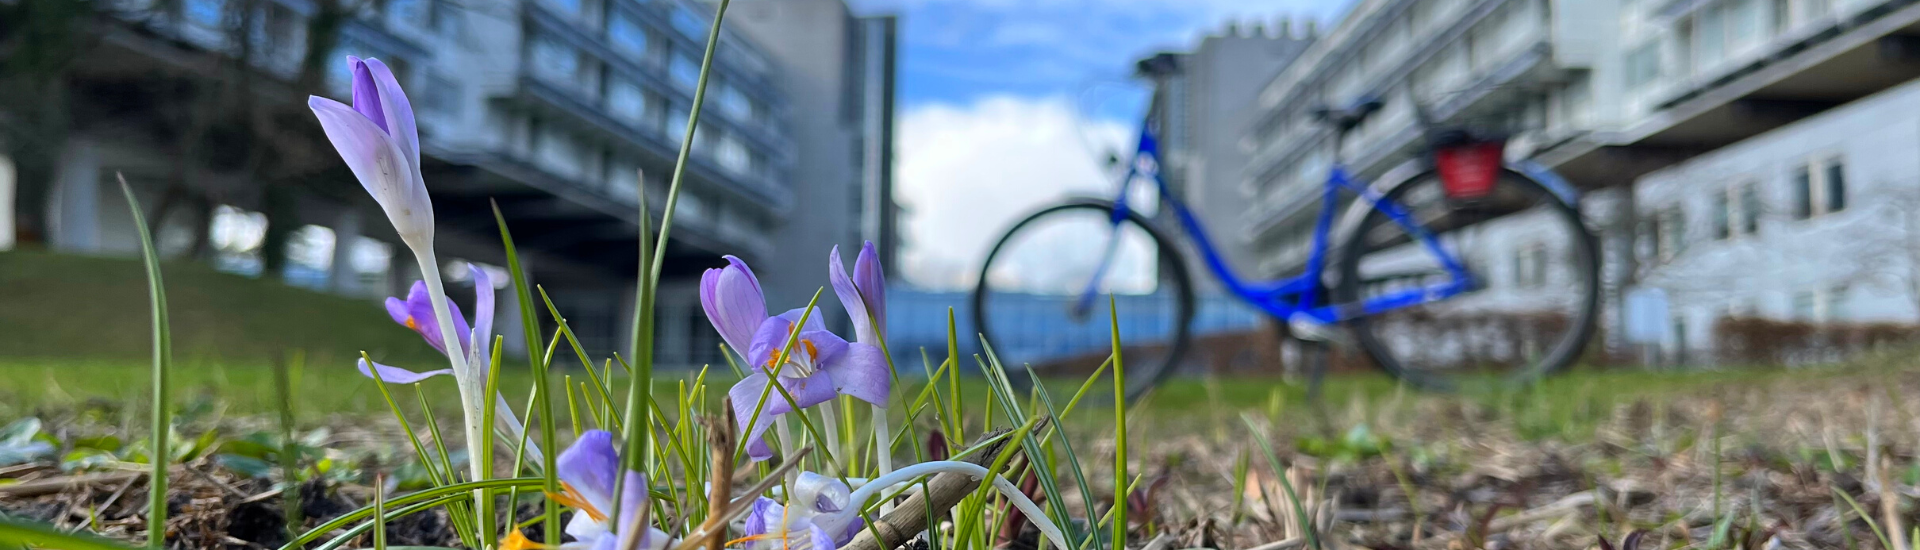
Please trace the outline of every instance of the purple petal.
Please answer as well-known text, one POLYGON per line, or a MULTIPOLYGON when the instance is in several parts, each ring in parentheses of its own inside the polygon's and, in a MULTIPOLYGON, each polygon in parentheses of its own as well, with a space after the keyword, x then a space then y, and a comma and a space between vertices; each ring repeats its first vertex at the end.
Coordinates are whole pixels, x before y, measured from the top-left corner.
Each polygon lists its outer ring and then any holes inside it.
POLYGON ((409 314, 406 302, 398 298, 392 297, 388 297, 385 302, 386 309, 395 323, 404 326, 408 325, 409 314))
POLYGON ((763 535, 769 533, 772 528, 777 527, 783 516, 784 508, 778 502, 766 497, 759 497, 753 503, 750 511, 744 520, 743 533, 747 536, 763 535))
POLYGON ((777 389, 767 393, 768 374, 757 372, 736 383, 728 392, 740 429, 747 434, 749 457, 756 462, 773 457, 771 450, 764 440, 764 434, 778 416, 789 413, 799 408, 809 407, 831 399, 834 395, 831 379, 821 372, 806 378, 781 377, 780 383, 794 399, 791 403, 777 389), (764 392, 767 399, 756 420, 753 413, 759 405, 764 392))
POLYGON ((367 66, 359 57, 349 55, 347 58, 352 68, 352 108, 365 116, 383 131, 392 134, 382 107, 378 86, 367 66))
POLYGON ((443 369, 421 372, 417 372, 376 363, 369 363, 366 359, 357 360, 357 367, 364 376, 391 384, 412 384, 436 376, 453 374, 452 369, 443 369), (376 378, 375 371, 379 374, 376 378))
POLYGON ((589 430, 581 435, 571 446, 556 458, 556 474, 561 480, 578 492, 583 499, 602 513, 611 512, 616 471, 619 467, 619 458, 612 444, 612 434, 604 430, 589 430))
POLYGON ((819 525, 812 525, 809 530, 812 548, 822 550, 833 549, 838 547, 837 543, 819 525))
POLYGON ((755 330, 767 319, 764 299, 758 281, 744 263, 729 255, 729 267, 708 270, 702 275, 701 294, 702 306, 710 322, 726 343, 738 353, 746 353, 755 330))
POLYGON ((849 488, 838 479, 811 472, 803 471, 797 478, 792 487, 794 498, 798 501, 808 504, 816 514, 834 514, 845 510, 851 503, 849 488))
MULTIPOLYGON (((648 508, 649 488, 645 476, 638 471, 627 470, 621 490, 620 516, 616 525, 623 539, 629 539, 637 535, 641 537, 643 543, 650 539, 658 540, 650 524, 644 529, 626 529, 636 524, 643 509, 648 508)), ((646 544, 639 545, 622 545, 630 548, 645 548, 646 544)), ((610 513, 612 510, 602 510, 610 513)))
POLYGON ((769 317, 762 322, 752 336, 745 355, 751 369, 772 368, 771 363, 784 347, 791 334, 792 321, 782 317, 769 317))
POLYGON ((397 197, 406 197, 405 189, 411 185, 412 169, 405 163, 403 153, 385 131, 360 112, 331 99, 311 97, 308 104, 319 120, 325 133, 357 179, 372 196, 379 201, 391 219, 394 209, 405 205, 389 204, 397 197))
MULTIPOLYGON (((364 114, 336 101, 315 96, 309 98, 309 104, 322 126, 325 134, 364 189, 373 196, 403 239, 411 246, 417 247, 430 241, 433 233, 432 207, 418 168, 417 144, 410 150, 402 148, 401 140, 390 136, 364 114)), ((391 122, 392 109, 385 109, 391 122)))
MULTIPOLYGON (((361 61, 359 67, 367 71, 378 91, 378 107, 384 116, 381 127, 385 128, 412 167, 417 171, 419 164, 419 145, 414 113, 409 101, 390 69, 378 59, 369 58, 361 61)), ((356 70, 356 107, 359 103, 358 86, 359 70, 356 70)))
POLYGON ((804 317, 806 321, 802 326, 802 331, 821 331, 826 330, 823 317, 817 309, 811 312, 811 314, 806 314, 806 308, 795 308, 781 314, 780 317, 786 319, 791 323, 798 322, 804 317))
POLYGON ((884 337, 886 330, 886 298, 884 273, 874 245, 871 241, 867 241, 855 261, 854 282, 879 334, 884 337))
MULTIPOLYGON (((849 345, 847 341, 832 332, 823 330, 814 330, 810 331, 803 331, 800 335, 801 340, 812 344, 813 356, 812 361, 817 365, 837 360, 846 350, 849 345)), ((803 353, 798 344, 793 354, 803 353)))
POLYGON ((865 528, 865 523, 863 518, 856 516, 851 519, 849 524, 835 540, 835 545, 844 545, 857 535, 861 530, 865 528))
POLYGON ((831 377, 837 393, 850 396, 875 405, 886 406, 890 398, 891 373, 888 369, 884 355, 879 348, 861 343, 850 343, 844 356, 821 367, 822 371, 831 377))
POLYGON ((732 255, 727 255, 722 257, 733 267, 744 273, 755 294, 764 296, 764 292, 760 283, 755 275, 748 265, 744 261, 737 257, 732 255))
POLYGON ((405 303, 409 322, 404 324, 415 331, 431 346, 445 355, 447 351, 437 316, 434 312, 424 282, 416 281, 410 291, 405 303))
POLYGON ((830 253, 830 283, 848 315, 856 335, 856 340, 865 343, 874 343, 875 341, 867 306, 863 301, 863 297, 852 279, 848 276, 836 245, 830 253))

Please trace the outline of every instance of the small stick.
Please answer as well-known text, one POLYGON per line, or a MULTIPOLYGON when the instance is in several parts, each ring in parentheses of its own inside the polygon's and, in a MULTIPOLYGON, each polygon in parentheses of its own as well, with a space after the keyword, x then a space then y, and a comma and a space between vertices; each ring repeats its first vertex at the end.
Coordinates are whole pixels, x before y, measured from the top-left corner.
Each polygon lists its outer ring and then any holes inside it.
POLYGON ((722 515, 709 517, 699 528, 689 533, 673 550, 692 550, 703 547, 709 537, 724 540, 724 533, 729 522, 733 519, 748 512, 758 495, 765 492, 781 482, 787 472, 796 468, 802 459, 812 452, 813 446, 804 446, 789 455, 761 481, 742 492, 743 496, 729 503, 722 515))
MULTIPOLYGON (((899 547, 912 537, 927 529, 927 510, 947 510, 953 508, 966 496, 978 488, 982 480, 951 472, 935 475, 927 481, 928 490, 914 493, 902 504, 873 522, 869 529, 864 529, 841 550, 885 550, 899 547), (882 540, 875 540, 874 533, 879 533, 882 540)), ((971 455, 966 462, 988 467, 1009 441, 1001 440, 971 455)), ((1009 430, 1003 429, 981 435, 983 441, 1000 436, 1009 430)))
MULTIPOLYGON (((733 431, 736 421, 730 397, 724 397, 720 406, 721 416, 710 424, 708 434, 711 462, 708 523, 725 516, 730 503, 732 487, 734 436, 733 431)), ((707 550, 724 550, 725 536, 708 536, 707 541, 707 550)))

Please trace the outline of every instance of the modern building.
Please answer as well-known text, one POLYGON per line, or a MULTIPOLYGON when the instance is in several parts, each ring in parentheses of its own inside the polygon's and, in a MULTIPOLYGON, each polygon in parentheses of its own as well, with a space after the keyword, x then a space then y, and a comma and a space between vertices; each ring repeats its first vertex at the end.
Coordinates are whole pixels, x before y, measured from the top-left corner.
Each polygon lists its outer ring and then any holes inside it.
MULTIPOLYGON (((99 3, 110 21, 100 46, 75 67, 76 111, 84 114, 59 156, 57 177, 47 200, 49 248, 81 253, 132 252, 125 210, 110 198, 112 175, 123 171, 149 204, 175 199, 206 206, 162 221, 162 237, 213 233, 244 245, 266 220, 326 236, 304 267, 314 284, 357 295, 382 296, 405 290, 411 262, 375 207, 325 146, 310 115, 301 120, 311 47, 331 48, 313 91, 342 99, 348 95, 346 55, 380 58, 395 68, 418 113, 425 178, 434 196, 441 258, 504 266, 492 206, 497 203, 531 272, 591 352, 623 350, 630 336, 642 197, 656 231, 688 119, 714 5, 688 0, 390 0, 347 11, 344 2, 326 1, 120 0, 99 3), (191 105, 163 98, 129 107, 128 100, 168 86, 213 88, 230 78, 237 59, 263 109, 279 109, 281 130, 324 154, 284 160, 273 175, 183 154, 169 143, 183 141, 170 113, 191 105)), ((662 361, 690 364, 718 358, 716 344, 693 296, 699 272, 731 253, 756 264, 779 304, 825 281, 825 253, 833 245, 885 240, 890 203, 893 26, 890 18, 861 19, 836 1, 737 3, 721 33, 670 236, 661 308, 662 361), (804 45, 792 41, 818 29, 802 12, 843 19, 845 30, 804 45), (821 124, 815 104, 823 100, 846 115, 821 124), (772 5, 791 12, 754 21, 753 11, 772 5)), ((501 311, 499 332, 519 346, 518 311, 501 311)))
MULTIPOLYGON (((1603 242, 1604 331, 1610 346, 1623 345, 1624 297, 1638 288, 1659 288, 1672 299, 1673 324, 1661 345, 1671 351, 1705 351, 1716 318, 1749 314, 1800 320, 1914 320, 1903 268, 1885 268, 1895 254, 1867 252, 1855 243, 1896 241, 1904 222, 1889 213, 1867 214, 1860 205, 1887 204, 1920 188, 1920 164, 1905 168, 1912 151, 1896 153, 1911 129, 1903 115, 1915 106, 1906 85, 1920 74, 1920 5, 1882 0, 1365 0, 1268 85, 1259 99, 1260 119, 1244 137, 1257 151, 1243 176, 1245 199, 1256 204, 1240 225, 1269 276, 1299 269, 1333 142, 1305 113, 1310 104, 1340 104, 1367 94, 1385 99, 1386 107, 1339 144, 1349 165, 1362 178, 1376 177, 1409 158, 1418 142, 1408 98, 1417 98, 1441 120, 1510 133, 1507 157, 1538 160, 1587 193, 1581 205, 1603 242)), ((1526 220, 1503 220, 1504 232, 1524 234, 1526 220)))
MULTIPOLYGON (((1315 41, 1310 27, 1300 32, 1284 17, 1270 29, 1258 23, 1229 23, 1222 33, 1205 35, 1190 52, 1163 52, 1137 62, 1135 74, 1153 85, 1145 123, 1158 139, 1162 158, 1161 174, 1175 194, 1201 219, 1209 222, 1208 235, 1230 267, 1245 273, 1256 267, 1248 242, 1235 227, 1222 223, 1243 219, 1249 204, 1240 191, 1241 176, 1251 155, 1240 143, 1257 114, 1255 99, 1270 80, 1291 63, 1315 41)), ((1190 273, 1207 274, 1207 268, 1198 254, 1190 254, 1190 273)), ((1206 290, 1218 286, 1212 277, 1198 277, 1206 290)), ((1167 228, 1179 227, 1179 223, 1163 219, 1167 228)))

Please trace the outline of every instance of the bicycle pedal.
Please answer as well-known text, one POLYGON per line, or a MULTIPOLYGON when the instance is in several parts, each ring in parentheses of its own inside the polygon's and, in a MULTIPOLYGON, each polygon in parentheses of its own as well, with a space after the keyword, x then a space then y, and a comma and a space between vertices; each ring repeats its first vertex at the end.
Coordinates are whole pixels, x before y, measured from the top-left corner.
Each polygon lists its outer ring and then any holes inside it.
POLYGON ((1288 320, 1289 327, 1293 336, 1303 340, 1318 342, 1345 347, 1353 345, 1351 334, 1344 328, 1336 325, 1323 322, 1303 314, 1296 314, 1288 320))

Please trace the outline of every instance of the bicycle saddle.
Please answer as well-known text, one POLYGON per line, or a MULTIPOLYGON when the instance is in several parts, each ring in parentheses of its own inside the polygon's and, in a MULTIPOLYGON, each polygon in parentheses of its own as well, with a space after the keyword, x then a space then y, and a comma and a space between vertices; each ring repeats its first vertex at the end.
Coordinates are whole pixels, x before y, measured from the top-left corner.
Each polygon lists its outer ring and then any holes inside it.
POLYGON ((1334 108, 1324 104, 1316 104, 1308 107, 1308 113, 1319 122, 1330 125, 1341 131, 1350 130, 1364 122, 1367 117, 1381 110, 1384 106, 1384 101, 1374 96, 1363 96, 1344 108, 1334 108))

